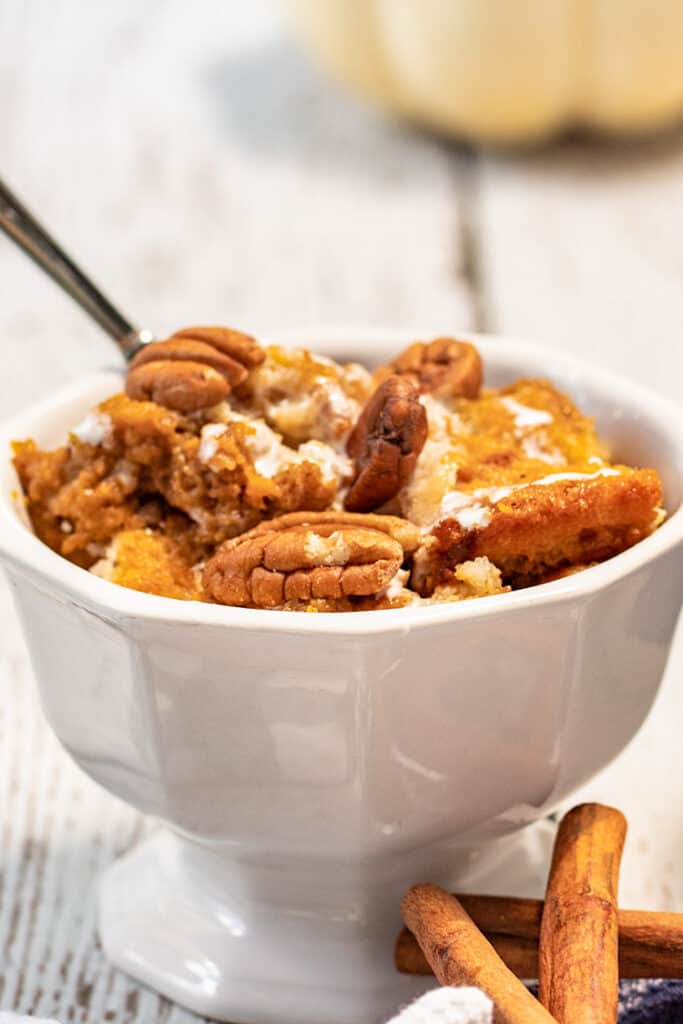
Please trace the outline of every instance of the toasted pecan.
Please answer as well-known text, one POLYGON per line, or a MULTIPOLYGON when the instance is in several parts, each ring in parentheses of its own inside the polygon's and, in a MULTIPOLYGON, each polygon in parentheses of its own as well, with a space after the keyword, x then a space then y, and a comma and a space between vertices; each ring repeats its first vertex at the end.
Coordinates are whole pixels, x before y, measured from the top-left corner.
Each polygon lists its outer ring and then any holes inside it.
POLYGON ((227 328, 217 327, 195 327, 182 330, 166 340, 145 345, 131 361, 126 382, 126 391, 129 397, 140 400, 152 400, 167 407, 186 413, 200 410, 215 404, 244 383, 250 370, 263 360, 264 354, 255 339, 227 328))
POLYGON ((347 452, 355 461, 355 477, 345 499, 345 508, 351 511, 368 511, 380 506, 396 495, 408 480, 427 438, 428 428, 426 410, 420 402, 417 384, 408 376, 393 375, 384 380, 366 404, 347 442, 347 452))
POLYGON ((223 375, 231 388, 243 382, 247 375, 246 367, 205 342, 188 338, 172 337, 164 341, 155 342, 140 349, 131 362, 130 367, 132 372, 139 366, 179 361, 183 362, 190 361, 203 364, 216 370, 223 375))
POLYGON ((176 332, 171 338, 192 340, 210 345, 215 349, 248 369, 252 369, 261 364, 265 358, 265 352, 257 340, 253 337, 237 330, 221 326, 210 326, 206 327, 196 326, 185 328, 176 332))
POLYGON ((274 519, 263 521, 250 531, 252 535, 303 526, 308 526, 314 528, 331 524, 353 528, 373 529, 386 533, 400 544, 405 555, 412 554, 418 547, 421 537, 419 529, 411 522, 398 516, 367 513, 356 513, 348 511, 324 510, 322 511, 296 511, 284 514, 274 519))
MULTIPOLYGON (((392 530, 404 537, 403 529, 393 517, 350 517, 342 513, 293 513, 265 523, 221 545, 206 565, 203 576, 204 594, 217 603, 246 607, 275 608, 287 603, 319 599, 338 600, 375 594, 383 590, 397 573, 404 558, 403 544, 392 535, 392 530), (373 523, 381 518, 393 521, 379 529, 373 523)), ((411 548, 416 539, 407 532, 405 538, 411 548)))
POLYGON ((415 380, 421 393, 429 393, 438 398, 461 397, 476 398, 480 391, 483 373, 481 357, 473 344, 448 337, 440 337, 428 342, 414 342, 386 367, 379 371, 379 376, 384 377, 388 374, 405 375, 415 380))
POLYGON ((151 401, 176 411, 187 413, 214 405, 228 396, 230 388, 223 375, 209 365, 189 360, 147 362, 130 369, 126 380, 126 392, 129 398, 140 401, 151 401))

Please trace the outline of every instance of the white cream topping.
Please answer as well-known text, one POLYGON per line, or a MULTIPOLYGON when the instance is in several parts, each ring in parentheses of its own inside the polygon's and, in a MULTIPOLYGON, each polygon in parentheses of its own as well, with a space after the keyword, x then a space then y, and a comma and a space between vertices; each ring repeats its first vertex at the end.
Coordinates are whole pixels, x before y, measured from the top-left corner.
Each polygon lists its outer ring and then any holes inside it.
POLYGON ((522 447, 524 452, 527 457, 552 464, 559 464, 566 463, 566 459, 558 449, 554 447, 548 447, 546 443, 543 435, 529 434, 522 439, 522 447))
POLYGON ((620 476, 620 471, 610 467, 605 467, 593 473, 569 472, 552 474, 533 481, 521 482, 513 485, 479 489, 471 492, 453 491, 443 497, 437 522, 447 518, 454 519, 465 529, 469 529, 486 526, 491 519, 492 507, 514 492, 533 486, 545 486, 560 482, 586 479, 587 480, 605 476, 620 476))
POLYGON ((304 430, 315 439, 343 446, 350 430, 360 414, 360 404, 345 393, 341 385, 323 376, 314 378, 306 392, 273 400, 264 399, 266 419, 287 436, 300 436, 304 430))
POLYGON ((356 416, 358 409, 357 403, 346 395, 344 391, 337 385, 330 386, 324 378, 320 378, 319 382, 322 387, 329 387, 329 392, 328 405, 333 414, 343 417, 347 417, 352 421, 356 416))
POLYGON ((401 596, 408 580, 409 574, 408 570, 399 569, 395 575, 391 580, 383 592, 383 596, 389 599, 395 599, 401 596))
POLYGON ((419 526, 429 527, 440 518, 440 507, 444 497, 451 493, 457 476, 457 457, 458 449, 453 442, 464 430, 462 422, 456 413, 449 411, 443 403, 429 395, 422 395, 420 401, 427 413, 429 434, 410 480, 399 495, 401 513, 419 526))
POLYGON ((304 543, 304 550, 305 554, 313 563, 317 562, 324 557, 327 551, 327 547, 323 538, 312 532, 306 536, 304 543))
POLYGON ((438 522, 447 517, 454 519, 465 529, 487 526, 491 516, 491 506, 510 494, 514 487, 495 487, 493 488, 479 489, 472 492, 453 491, 446 495, 442 501, 438 522))
POLYGON ((296 450, 283 443, 281 435, 270 428, 262 418, 251 418, 233 410, 226 404, 215 410, 222 422, 207 424, 202 428, 199 458, 206 462, 217 452, 216 438, 226 431, 226 423, 235 422, 243 423, 247 428, 245 443, 254 461, 254 467, 259 474, 270 479, 288 466, 309 462, 318 466, 325 481, 338 483, 350 479, 353 473, 352 461, 343 453, 337 451, 331 445, 315 440, 302 443, 296 450))
POLYGON ((116 566, 118 543, 118 536, 115 536, 106 548, 104 553, 100 552, 100 556, 96 562, 90 567, 89 571, 93 574, 103 579, 111 581, 113 577, 116 566))
POLYGON ((317 565, 336 566, 345 565, 350 557, 350 550, 342 532, 334 531, 327 537, 322 537, 312 532, 307 535, 304 546, 305 553, 312 562, 317 565))
POLYGON ((552 422, 553 418, 551 414, 546 411, 526 406, 518 402, 512 396, 505 396, 500 399, 501 404, 513 415, 516 428, 521 430, 546 425, 552 422))
POLYGON ((260 419, 246 421, 251 431, 246 438, 246 444, 254 460, 254 469, 264 477, 271 478, 294 460, 292 450, 283 444, 280 435, 270 429, 266 423, 260 419))
POLYGON ((594 479, 600 477, 617 476, 621 475, 620 470, 609 467, 605 467, 594 473, 569 472, 553 474, 531 482, 531 486, 546 485, 558 482, 586 479, 594 479))
POLYGON ((428 430, 430 439, 439 440, 465 432, 465 427, 462 420, 456 412, 451 410, 441 401, 428 394, 420 395, 419 400, 426 410, 428 419, 428 430))
MULTIPOLYGON (((243 423, 247 428, 245 443, 254 461, 254 466, 261 475, 272 478, 283 466, 292 461, 293 451, 282 443, 281 435, 271 429, 262 418, 246 416, 234 410, 225 402, 215 409, 216 415, 220 417, 220 422, 208 424, 202 429, 202 441, 206 435, 208 442, 224 432, 228 423, 243 423)), ((213 454, 216 450, 209 445, 207 450, 213 454)))
POLYGON ((325 480, 340 482, 351 478, 353 474, 353 464, 351 459, 342 452, 338 452, 331 446, 323 442, 313 440, 301 444, 296 453, 297 461, 307 461, 318 465, 325 480))
POLYGON ((490 522, 491 516, 491 509, 484 506, 474 505, 455 513, 454 517, 461 527, 467 530, 477 527, 484 527, 490 522))
POLYGON ((215 438, 225 432, 227 423, 236 422, 244 424, 248 428, 244 441, 253 460, 255 469, 263 476, 270 478, 293 460, 294 452, 282 443, 281 435, 272 430, 262 418, 250 418, 231 409, 225 404, 215 411, 221 418, 222 422, 208 424, 202 428, 202 441, 199 454, 200 459, 206 461, 214 455, 217 449, 215 438))
POLYGON ((350 549, 342 531, 334 531, 327 539, 327 552, 325 562, 332 565, 343 565, 347 563, 351 556, 350 549))
POLYGON ((379 592, 377 596, 383 598, 390 600, 404 599, 409 598, 408 604, 416 604, 420 603, 420 599, 418 595, 411 591, 406 590, 408 581, 410 574, 409 570, 399 569, 383 591, 379 592))
POLYGON ((217 448, 217 438, 226 432, 226 426, 224 423, 209 423, 204 426, 201 431, 201 437, 198 457, 203 462, 207 462, 216 454, 217 448))
POLYGON ((112 422, 109 416, 96 410, 89 411, 81 422, 74 427, 71 432, 82 443, 94 445, 100 445, 110 438, 112 433, 112 422))

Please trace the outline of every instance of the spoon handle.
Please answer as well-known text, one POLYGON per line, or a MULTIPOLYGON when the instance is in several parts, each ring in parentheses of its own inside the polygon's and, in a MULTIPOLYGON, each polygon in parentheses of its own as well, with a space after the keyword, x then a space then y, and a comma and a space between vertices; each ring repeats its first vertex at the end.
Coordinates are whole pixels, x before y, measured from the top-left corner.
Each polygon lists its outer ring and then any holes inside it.
POLYGON ((127 358, 132 357, 139 348, 154 338, 150 331, 136 327, 114 306, 72 260, 0 179, 0 228, 54 280, 113 338, 127 358))

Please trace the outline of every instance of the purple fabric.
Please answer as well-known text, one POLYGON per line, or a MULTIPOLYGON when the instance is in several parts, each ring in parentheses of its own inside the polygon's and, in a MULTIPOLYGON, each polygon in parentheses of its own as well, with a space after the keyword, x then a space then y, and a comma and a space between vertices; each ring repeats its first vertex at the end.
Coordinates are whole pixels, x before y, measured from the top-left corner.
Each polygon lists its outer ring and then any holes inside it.
POLYGON ((620 988, 620 1005, 619 1024, 683 1024, 683 981, 663 980, 641 981, 622 982, 620 988))
MULTIPOLYGON (((673 980, 635 980, 620 982, 619 1015, 619 1024, 683 1024, 683 981, 673 980)), ((537 996, 537 984, 529 984, 530 990, 537 996)))

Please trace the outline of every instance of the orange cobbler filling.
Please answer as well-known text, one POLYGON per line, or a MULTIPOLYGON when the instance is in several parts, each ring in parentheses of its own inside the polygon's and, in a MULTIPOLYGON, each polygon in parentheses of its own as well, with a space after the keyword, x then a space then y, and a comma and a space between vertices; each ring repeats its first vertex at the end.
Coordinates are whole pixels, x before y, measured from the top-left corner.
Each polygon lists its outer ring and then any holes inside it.
POLYGON ((521 380, 499 389, 481 387, 480 357, 470 344, 447 338, 416 345, 373 375, 359 365, 341 365, 299 349, 262 348, 251 338, 219 328, 196 328, 151 346, 132 362, 124 392, 108 398, 76 425, 62 447, 44 451, 32 439, 14 443, 14 461, 36 536, 63 557, 117 584, 172 598, 294 610, 347 611, 388 608, 480 597, 557 578, 615 555, 650 534, 663 519, 661 485, 656 470, 613 464, 591 421, 547 380, 521 380))

